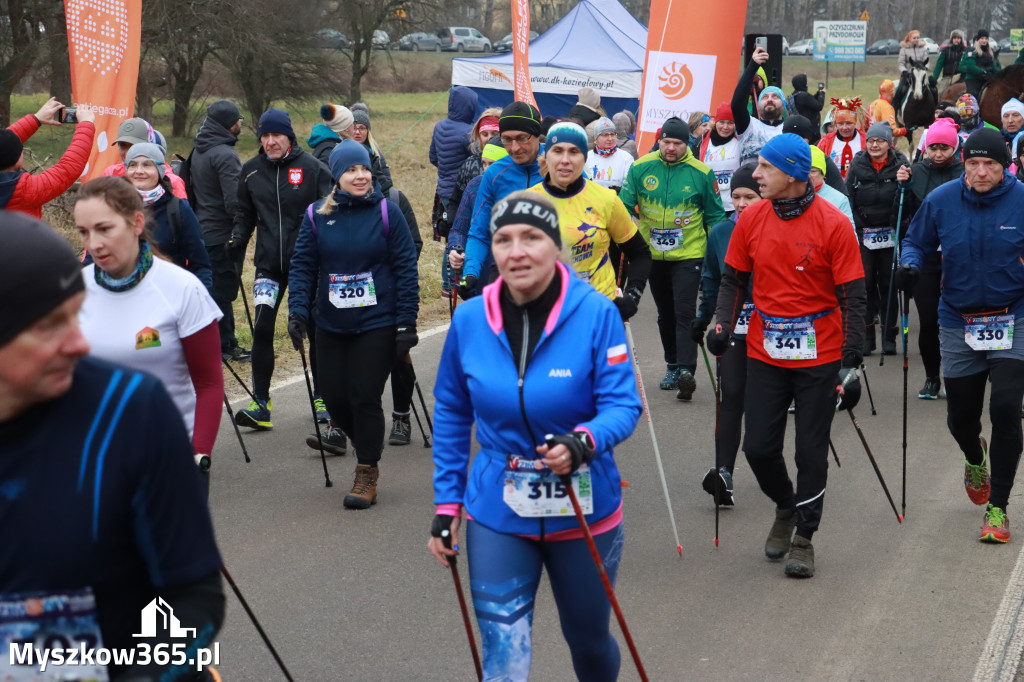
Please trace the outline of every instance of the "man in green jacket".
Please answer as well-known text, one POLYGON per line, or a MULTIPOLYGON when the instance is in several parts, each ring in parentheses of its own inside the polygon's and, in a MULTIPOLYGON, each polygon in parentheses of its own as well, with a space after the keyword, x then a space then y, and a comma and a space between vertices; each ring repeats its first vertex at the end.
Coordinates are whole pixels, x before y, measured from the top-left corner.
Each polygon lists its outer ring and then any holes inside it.
POLYGON ((675 116, 665 121, 659 134, 659 149, 635 161, 627 174, 619 195, 628 210, 639 219, 639 228, 651 249, 653 261, 649 282, 658 312, 658 322, 667 368, 666 374, 660 385, 663 390, 677 389, 677 398, 689 402, 697 384, 694 377, 697 361, 697 348, 689 329, 695 316, 699 283, 709 227, 723 221, 726 217, 718 192, 714 172, 706 165, 697 160, 688 149, 689 125, 675 116))
POLYGON ((964 76, 967 92, 980 99, 980 92, 983 86, 991 79, 993 75, 1001 70, 997 52, 993 50, 989 44, 989 32, 985 29, 979 29, 974 38, 972 50, 964 54, 960 62, 959 69, 964 76))

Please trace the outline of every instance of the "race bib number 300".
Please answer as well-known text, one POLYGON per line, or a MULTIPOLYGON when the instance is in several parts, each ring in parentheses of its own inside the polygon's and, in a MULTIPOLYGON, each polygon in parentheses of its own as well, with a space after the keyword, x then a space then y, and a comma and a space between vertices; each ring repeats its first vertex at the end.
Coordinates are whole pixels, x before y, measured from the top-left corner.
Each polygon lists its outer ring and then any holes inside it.
MULTIPOLYGON (((566 516, 575 514, 565 483, 538 459, 530 459, 509 455, 506 465, 503 501, 520 517, 566 516)), ((590 473, 586 464, 581 464, 580 468, 571 477, 572 485, 584 514, 593 513, 593 496, 590 473)))
POLYGON ((49 666, 42 673, 37 658, 45 650, 69 650, 84 646, 86 650, 95 650, 103 646, 96 618, 96 603, 90 588, 56 593, 28 593, 0 595, 0 672, 0 680, 15 682, 46 682, 60 680, 84 680, 105 682, 109 679, 105 667, 97 664, 87 665, 49 666))
POLYGON ((1011 349, 1013 344, 1014 322, 1014 314, 978 316, 965 317, 965 341, 971 349, 982 351, 1011 349))
POLYGON ((651 245, 657 252, 668 252, 677 248, 682 244, 683 238, 683 232, 682 228, 651 228, 651 245))
POLYGON ((365 272, 352 275, 343 275, 333 274, 329 275, 329 299, 332 305, 339 308, 363 307, 376 305, 377 301, 372 273, 365 272))
POLYGON ((809 318, 798 318, 780 321, 763 319, 763 347, 771 358, 784 360, 805 360, 817 358, 816 345, 816 337, 813 320, 809 318))

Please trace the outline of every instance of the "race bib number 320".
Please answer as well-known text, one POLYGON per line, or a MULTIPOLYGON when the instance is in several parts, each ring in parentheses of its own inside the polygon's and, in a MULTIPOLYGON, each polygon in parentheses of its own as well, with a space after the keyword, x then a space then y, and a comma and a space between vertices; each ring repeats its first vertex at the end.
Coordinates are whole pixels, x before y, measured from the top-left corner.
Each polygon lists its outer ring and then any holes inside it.
POLYGON ((344 308, 363 307, 376 305, 377 301, 372 273, 366 272, 353 275, 329 274, 329 299, 332 305, 338 308, 344 308))
MULTIPOLYGON (((511 455, 507 459, 504 481, 503 501, 520 517, 566 516, 573 515, 574 512, 567 488, 558 475, 556 475, 538 459, 529 459, 511 455)), ((584 514, 593 513, 593 496, 590 473, 586 464, 581 464, 580 468, 572 474, 571 483, 584 514)))

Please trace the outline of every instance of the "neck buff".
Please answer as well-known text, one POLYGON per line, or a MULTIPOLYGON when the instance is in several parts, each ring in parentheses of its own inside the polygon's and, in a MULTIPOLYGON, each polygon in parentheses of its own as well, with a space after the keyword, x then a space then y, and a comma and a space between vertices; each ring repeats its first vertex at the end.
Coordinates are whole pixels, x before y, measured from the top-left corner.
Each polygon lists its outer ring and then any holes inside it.
POLYGON ((159 184, 151 190, 137 190, 142 198, 144 205, 151 205, 164 195, 165 191, 163 187, 159 184))
POLYGON ((98 267, 94 266, 94 281, 103 288, 115 292, 121 292, 129 290, 138 285, 152 266, 153 260, 153 255, 147 241, 141 241, 135 269, 130 274, 123 278, 113 278, 98 267))
POLYGON ((609 147, 605 148, 595 145, 594 149, 593 147, 594 152, 600 156, 604 157, 608 157, 613 155, 618 148, 615 144, 609 147))
POLYGON ((804 194, 798 197, 786 199, 771 200, 772 206, 777 216, 784 221, 792 220, 802 215, 811 204, 815 197, 815 191, 813 186, 808 182, 804 194))

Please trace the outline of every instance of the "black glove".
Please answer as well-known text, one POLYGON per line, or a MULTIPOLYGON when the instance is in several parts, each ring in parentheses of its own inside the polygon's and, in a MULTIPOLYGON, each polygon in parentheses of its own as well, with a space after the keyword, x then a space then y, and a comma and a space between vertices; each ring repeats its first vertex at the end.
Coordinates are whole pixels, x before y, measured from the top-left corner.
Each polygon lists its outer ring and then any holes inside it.
POLYGON ((395 341, 395 353, 397 359, 403 359, 409 353, 410 349, 417 345, 418 341, 417 331, 415 326, 403 326, 396 328, 395 341))
POLYGON ((292 313, 289 317, 287 330, 292 342, 293 346, 296 351, 301 351, 303 347, 303 343, 308 335, 308 327, 306 319, 297 313, 292 313))
POLYGON ((712 319, 698 316, 691 322, 691 335, 694 342, 699 345, 703 345, 705 333, 712 319))
POLYGON ((436 514, 432 521, 430 535, 437 538, 442 538, 446 547, 451 548, 451 527, 456 518, 455 516, 443 514, 436 514))
POLYGON ((475 295, 474 290, 479 279, 474 275, 464 275, 459 281, 457 287, 457 293, 463 300, 467 300, 475 295))
POLYGON ((706 347, 709 352, 716 356, 722 356, 728 347, 728 343, 731 335, 731 326, 728 322, 716 324, 716 327, 707 333, 706 342, 706 347))
POLYGON ((861 394, 861 387, 856 368, 852 367, 842 367, 838 374, 836 386, 837 398, 836 407, 837 411, 851 409, 858 404, 861 394))
POLYGON ((575 431, 564 435, 556 436, 548 434, 545 438, 549 450, 559 444, 565 445, 569 452, 571 463, 571 473, 577 471, 581 464, 592 460, 595 452, 595 446, 589 434, 584 431, 575 431))
POLYGON ((920 272, 918 268, 913 266, 906 266, 900 265, 896 270, 894 277, 895 285, 898 289, 909 293, 912 292, 920 278, 920 272))
POLYGON ((239 259, 245 252, 247 245, 246 241, 239 235, 235 233, 232 233, 229 239, 224 245, 230 260, 234 261, 239 259))
POLYGON ((617 308, 623 321, 627 321, 637 313, 639 303, 643 292, 634 287, 628 287, 622 296, 616 297, 613 301, 617 308))

